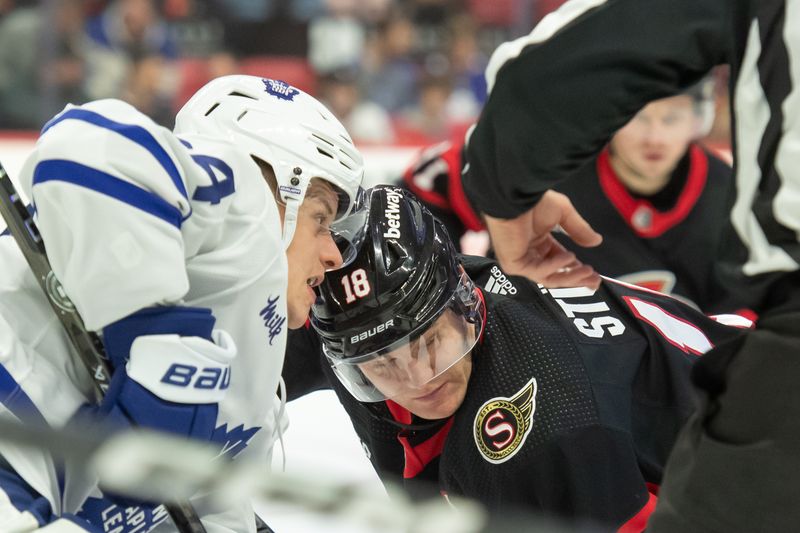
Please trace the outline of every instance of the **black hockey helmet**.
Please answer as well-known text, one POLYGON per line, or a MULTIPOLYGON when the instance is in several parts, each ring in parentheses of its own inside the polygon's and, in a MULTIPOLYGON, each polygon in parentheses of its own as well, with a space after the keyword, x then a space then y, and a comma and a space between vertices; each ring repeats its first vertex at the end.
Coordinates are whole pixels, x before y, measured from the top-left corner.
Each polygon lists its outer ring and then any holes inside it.
POLYGON ((378 388, 363 370, 368 363, 407 350, 411 344, 415 361, 427 358, 435 371, 427 382, 446 370, 470 351, 480 334, 482 323, 481 300, 477 290, 459 263, 455 249, 443 225, 407 191, 393 186, 378 186, 368 192, 368 227, 357 257, 347 267, 327 274, 323 283, 318 288, 318 297, 313 309, 311 323, 320 336, 324 351, 338 377, 356 398, 362 401, 377 401, 392 397, 386 386, 378 388), (448 309, 448 325, 465 332, 459 340, 447 339, 452 353, 435 353, 425 338, 426 332, 448 309))

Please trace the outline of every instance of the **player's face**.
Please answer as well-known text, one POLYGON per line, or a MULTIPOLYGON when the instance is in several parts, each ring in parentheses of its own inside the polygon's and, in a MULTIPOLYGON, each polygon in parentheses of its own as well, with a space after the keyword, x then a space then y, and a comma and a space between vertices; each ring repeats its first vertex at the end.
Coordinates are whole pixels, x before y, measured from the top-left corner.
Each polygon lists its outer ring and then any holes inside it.
POLYGON ((694 110, 694 105, 691 96, 681 95, 650 102, 634 118, 615 134, 610 144, 611 154, 611 163, 618 176, 628 188, 638 193, 647 195, 656 193, 668 183, 671 174, 686 151, 697 130, 699 120, 694 110))
POLYGON ((339 267, 342 263, 342 257, 331 235, 329 228, 334 219, 338 203, 338 197, 332 187, 322 180, 315 179, 309 188, 305 198, 299 209, 295 233, 286 252, 289 270, 287 296, 288 320, 289 328, 296 329, 304 325, 316 296, 312 288, 322 283, 326 270, 339 267))
POLYGON ((446 418, 452 415, 462 403, 465 396, 472 367, 470 354, 464 355, 464 338, 474 337, 474 331, 470 337, 464 330, 464 325, 452 311, 446 311, 420 338, 399 349, 372 360, 359 366, 368 379, 385 395, 417 416, 430 420, 446 418), (457 362, 452 363, 454 356, 459 358, 457 362))

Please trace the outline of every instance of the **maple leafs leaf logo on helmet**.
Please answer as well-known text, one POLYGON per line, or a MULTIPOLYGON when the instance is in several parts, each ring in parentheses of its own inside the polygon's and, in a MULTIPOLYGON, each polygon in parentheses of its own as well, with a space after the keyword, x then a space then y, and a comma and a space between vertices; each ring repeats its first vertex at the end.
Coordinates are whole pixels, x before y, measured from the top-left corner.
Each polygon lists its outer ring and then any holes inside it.
POLYGON ((270 94, 277 97, 277 98, 289 101, 293 101, 294 98, 300 91, 283 81, 264 78, 262 80, 265 85, 265 90, 270 94))

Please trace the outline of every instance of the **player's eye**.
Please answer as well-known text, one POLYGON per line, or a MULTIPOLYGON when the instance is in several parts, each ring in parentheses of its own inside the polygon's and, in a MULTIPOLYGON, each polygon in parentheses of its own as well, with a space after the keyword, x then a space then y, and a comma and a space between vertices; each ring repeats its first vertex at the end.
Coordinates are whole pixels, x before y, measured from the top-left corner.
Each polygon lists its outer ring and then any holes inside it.
POLYGON ((314 215, 314 219, 317 224, 317 234, 321 236, 327 236, 330 232, 329 222, 328 218, 325 214, 321 213, 317 213, 314 215))
POLYGON ((369 365, 369 369, 374 373, 382 377, 385 377, 391 374, 391 373, 397 366, 395 358, 381 358, 374 361, 369 365))

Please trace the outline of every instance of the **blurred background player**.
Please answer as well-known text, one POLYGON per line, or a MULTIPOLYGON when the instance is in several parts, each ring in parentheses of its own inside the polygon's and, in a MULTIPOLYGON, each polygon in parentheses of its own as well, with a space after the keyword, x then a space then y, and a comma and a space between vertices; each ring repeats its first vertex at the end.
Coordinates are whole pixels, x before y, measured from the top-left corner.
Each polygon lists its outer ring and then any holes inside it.
MULTIPOLYGON (((706 311, 734 310, 736 305, 714 272, 734 185, 730 166, 695 141, 705 133, 713 120, 712 80, 704 80, 682 94, 650 102, 613 136, 603 152, 555 188, 567 196, 588 222, 604 236, 603 245, 591 248, 577 246, 566 235, 556 234, 556 238, 582 262, 590 264, 601 274, 683 298, 706 311)), ((483 232, 484 225, 464 193, 461 183, 462 148, 446 142, 424 151, 419 160, 403 176, 404 185, 417 194, 445 224, 457 242, 464 236, 466 247, 474 243, 489 245, 488 239, 480 240, 471 232, 483 232)))
MULTIPOLYGON (((174 133, 158 125, 129 105, 115 99, 68 107, 47 124, 19 179, 36 209, 36 219, 54 272, 88 328, 101 334, 113 371, 110 388, 99 406, 91 405, 93 386, 11 236, 0 237, 0 295, 0 416, 60 428, 86 416, 120 426, 144 426, 216 444, 224 454, 268 461, 283 420, 283 399, 276 396, 288 329, 303 326, 315 297, 312 287, 353 255, 341 233, 334 236, 353 216, 363 171, 362 160, 342 125, 313 97, 279 81, 247 76, 217 78, 198 92, 178 114, 174 133)), ((0 529, 18 531, 103 531, 110 526, 145 532, 157 527, 167 517, 162 508, 144 503, 131 507, 98 489, 94 482, 42 452, 0 442, 0 529)), ((209 530, 224 532, 255 531, 254 513, 249 500, 227 509, 212 508, 201 497, 192 501, 209 530)))
POLYGON ((475 498, 496 512, 520 507, 573 520, 589 520, 628 531, 642 531, 655 502, 663 465, 678 431, 694 406, 688 375, 693 362, 716 342, 739 335, 739 330, 720 324, 675 299, 611 280, 595 291, 587 288, 545 289, 524 278, 506 276, 491 259, 457 255, 442 224, 409 193, 395 187, 377 187, 370 192, 369 231, 356 261, 325 278, 312 314, 312 327, 291 332, 286 363, 305 383, 297 384, 287 376, 290 398, 317 386, 332 386, 347 411, 375 469, 384 481, 402 482, 412 495, 449 494, 475 498), (480 290, 479 286, 493 282, 504 289, 500 294, 480 290), (308 383, 316 362, 323 368, 316 384, 308 383))

